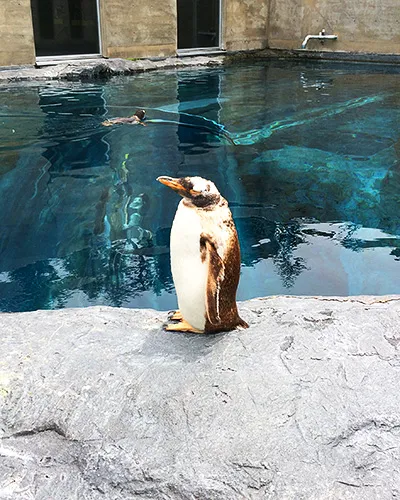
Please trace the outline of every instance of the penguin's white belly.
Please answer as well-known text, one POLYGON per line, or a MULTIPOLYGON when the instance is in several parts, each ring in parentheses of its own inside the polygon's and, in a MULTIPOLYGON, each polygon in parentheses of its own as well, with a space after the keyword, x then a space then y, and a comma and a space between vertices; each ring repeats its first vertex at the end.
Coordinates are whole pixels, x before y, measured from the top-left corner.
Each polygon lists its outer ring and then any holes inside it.
POLYGON ((181 201, 178 207, 171 230, 171 265, 173 278, 177 295, 179 309, 184 319, 193 327, 200 330, 204 330, 206 307, 205 303, 206 297, 206 288, 208 271, 206 263, 201 261, 200 246, 200 236, 202 232, 201 220, 195 210, 187 207, 181 201))

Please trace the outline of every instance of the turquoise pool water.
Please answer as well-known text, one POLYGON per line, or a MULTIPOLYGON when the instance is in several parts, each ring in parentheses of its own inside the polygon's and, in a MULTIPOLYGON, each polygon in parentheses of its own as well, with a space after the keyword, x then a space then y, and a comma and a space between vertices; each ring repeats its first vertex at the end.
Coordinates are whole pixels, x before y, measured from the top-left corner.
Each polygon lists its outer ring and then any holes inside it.
POLYGON ((101 304, 164 309, 175 308, 176 300, 169 265, 169 233, 179 197, 155 181, 158 175, 200 175, 213 180, 229 202, 237 225, 242 251, 242 272, 238 299, 277 294, 316 295, 400 294, 400 70, 395 67, 309 63, 269 62, 200 70, 157 72, 93 83, 58 83, 0 86, 0 311, 20 311, 101 304), (147 127, 126 125, 108 129, 100 124, 105 118, 132 114, 139 106, 147 110, 149 121, 147 127))

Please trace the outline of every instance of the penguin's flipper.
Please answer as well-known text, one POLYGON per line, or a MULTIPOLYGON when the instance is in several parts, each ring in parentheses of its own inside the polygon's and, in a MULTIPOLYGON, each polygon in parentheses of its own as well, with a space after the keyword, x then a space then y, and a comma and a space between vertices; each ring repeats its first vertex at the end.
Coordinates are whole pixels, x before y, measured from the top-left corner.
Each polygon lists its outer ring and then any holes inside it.
POLYGON ((200 247, 202 262, 206 261, 208 269, 208 276, 206 288, 206 315, 209 322, 214 325, 219 324, 221 320, 220 315, 220 294, 221 284, 225 276, 225 266, 217 250, 217 244, 210 235, 206 235, 203 233, 200 238, 200 247))

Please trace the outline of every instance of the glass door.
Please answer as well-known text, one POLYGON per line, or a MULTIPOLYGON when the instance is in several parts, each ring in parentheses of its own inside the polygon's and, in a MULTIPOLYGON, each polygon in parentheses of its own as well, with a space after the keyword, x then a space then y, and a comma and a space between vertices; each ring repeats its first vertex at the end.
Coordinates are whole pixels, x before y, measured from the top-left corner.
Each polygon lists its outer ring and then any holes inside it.
POLYGON ((218 48, 220 45, 220 0, 177 0, 178 10, 178 49, 203 48, 218 48))
POLYGON ((37 57, 46 56, 61 56, 89 54, 100 54, 98 20, 98 9, 97 0, 32 0, 31 4, 36 53, 37 57))

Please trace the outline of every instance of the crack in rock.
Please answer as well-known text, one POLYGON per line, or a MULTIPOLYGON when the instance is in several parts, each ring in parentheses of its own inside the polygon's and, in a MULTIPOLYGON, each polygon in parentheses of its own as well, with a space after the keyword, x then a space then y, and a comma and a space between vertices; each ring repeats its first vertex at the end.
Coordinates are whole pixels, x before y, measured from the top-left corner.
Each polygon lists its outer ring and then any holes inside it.
POLYGON ((355 424, 327 443, 333 447, 343 444, 348 441, 355 435, 360 432, 364 430, 378 429, 384 432, 391 432, 400 429, 400 423, 390 423, 385 421, 381 421, 372 418, 365 421, 359 424, 355 424))
POLYGON ((54 423, 44 425, 37 428, 26 430, 22 430, 9 435, 4 436, 0 438, 0 440, 5 440, 15 438, 30 436, 42 433, 49 432, 53 432, 63 438, 68 439, 65 431, 58 425, 54 423))

